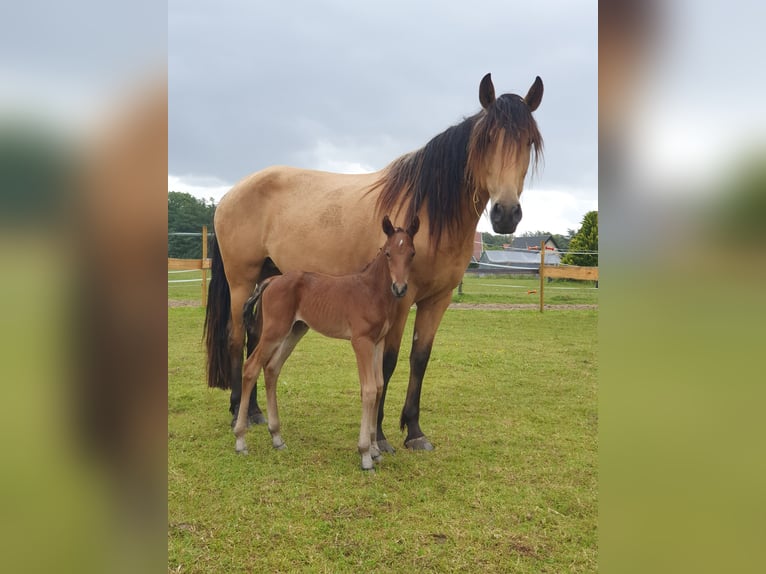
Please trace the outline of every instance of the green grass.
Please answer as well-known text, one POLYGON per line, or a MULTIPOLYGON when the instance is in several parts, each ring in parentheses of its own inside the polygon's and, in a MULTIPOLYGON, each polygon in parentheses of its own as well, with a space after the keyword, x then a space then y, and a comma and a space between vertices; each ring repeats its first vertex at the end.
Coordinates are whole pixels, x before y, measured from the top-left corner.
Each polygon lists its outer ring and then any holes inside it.
MULTIPOLYGON (((479 277, 467 274, 463 282, 463 294, 459 296, 457 288, 453 295, 453 302, 472 303, 486 303, 539 304, 539 293, 527 293, 532 290, 539 290, 539 278, 502 275, 479 277)), ((544 286, 545 303, 553 305, 560 304, 598 304, 598 289, 594 289, 594 282, 588 281, 554 280, 544 286)), ((168 284, 168 298, 180 300, 201 300, 201 275, 199 271, 167 274, 169 281, 179 280, 198 280, 193 282, 168 284)))
MULTIPOLYGON (((539 293, 540 283, 539 278, 533 278, 525 276, 498 275, 481 277, 466 274, 463 281, 462 295, 458 295, 458 289, 454 291, 453 302, 472 303, 488 303, 539 304, 539 293), (535 293, 528 293, 534 289, 535 293)), ((594 289, 594 282, 586 281, 558 280, 546 282, 544 286, 544 298, 545 304, 598 304, 598 289, 594 289)))
MULTIPOLYGON (((385 456, 374 475, 361 472, 356 447, 361 408, 353 353, 348 342, 326 339, 310 331, 284 367, 278 386, 282 433, 289 449, 274 451, 265 426, 252 427, 248 433, 249 457, 235 455, 228 411, 228 393, 205 388, 201 332, 203 308, 169 308, 169 342, 168 569, 177 572, 354 572, 364 569, 380 572, 595 572, 597 556, 597 494, 596 311, 558 311, 554 312, 451 310, 445 314, 426 375, 421 404, 421 424, 437 450, 427 453, 405 451, 385 456)), ((384 426, 391 444, 402 445, 398 422, 408 378, 404 352, 390 384, 384 426)))

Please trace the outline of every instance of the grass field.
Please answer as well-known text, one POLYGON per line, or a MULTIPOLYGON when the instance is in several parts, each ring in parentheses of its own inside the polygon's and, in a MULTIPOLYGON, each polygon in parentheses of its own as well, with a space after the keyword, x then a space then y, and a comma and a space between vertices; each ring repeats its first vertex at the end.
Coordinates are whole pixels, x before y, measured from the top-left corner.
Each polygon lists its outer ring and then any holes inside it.
MULTIPOLYGON (((361 472, 356 447, 361 409, 354 357, 349 344, 308 333, 282 371, 278 389, 286 451, 274 451, 265 426, 252 427, 248 433, 249 457, 235 455, 228 411, 228 393, 205 388, 201 340, 203 309, 197 306, 168 309, 169 348, 168 569, 174 572, 354 572, 365 569, 377 572, 595 572, 597 556, 597 491, 596 310, 520 311, 448 310, 440 329, 423 386, 421 424, 437 450, 425 454, 399 450, 385 457, 374 475, 361 472)), ((404 400, 407 372, 404 352, 390 384, 384 426, 391 444, 402 445, 397 419, 404 400)))
MULTIPOLYGON (((482 303, 539 304, 539 294, 527 292, 539 289, 539 278, 534 278, 503 275, 479 277, 467 274, 463 280, 462 296, 455 290, 452 301, 467 303, 482 303)), ((589 281, 554 280, 544 285, 545 304, 598 304, 598 289, 594 288, 594 283, 589 281)), ((169 283, 168 288, 169 299, 188 300, 201 300, 201 287, 200 272, 169 273, 168 277, 169 281, 186 280, 198 280, 194 282, 178 283, 169 283)))

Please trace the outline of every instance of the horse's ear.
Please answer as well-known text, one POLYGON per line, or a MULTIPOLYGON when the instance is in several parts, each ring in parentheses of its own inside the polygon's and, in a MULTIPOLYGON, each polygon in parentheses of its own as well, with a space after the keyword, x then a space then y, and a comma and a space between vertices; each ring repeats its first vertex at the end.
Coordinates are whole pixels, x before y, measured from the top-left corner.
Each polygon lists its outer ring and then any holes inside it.
POLYGON ((409 227, 406 232, 410 237, 414 237, 418 230, 420 225, 420 221, 418 216, 416 214, 409 227))
POLYGON ((495 92, 490 73, 487 73, 481 80, 479 92, 479 99, 482 106, 485 109, 495 101, 495 92))
POLYGON ((383 230, 388 237, 392 236, 394 234, 395 230, 390 220, 388 215, 385 215, 382 222, 382 226, 383 230))
POLYGON ((531 111, 535 111, 540 105, 543 95, 543 83, 540 77, 538 75, 524 99, 531 111))

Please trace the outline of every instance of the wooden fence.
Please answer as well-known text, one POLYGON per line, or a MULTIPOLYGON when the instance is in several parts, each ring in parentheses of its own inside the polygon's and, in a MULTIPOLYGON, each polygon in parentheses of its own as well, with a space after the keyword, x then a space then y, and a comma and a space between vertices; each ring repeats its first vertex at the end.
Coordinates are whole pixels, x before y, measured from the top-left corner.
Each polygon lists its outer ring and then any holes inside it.
POLYGON ((168 258, 168 271, 195 270, 201 270, 201 293, 202 307, 206 306, 207 300, 207 271, 211 266, 211 261, 207 256, 207 234, 207 226, 202 226, 202 259, 190 259, 168 258))
POLYGON ((589 280, 598 281, 598 267, 566 266, 561 266, 545 265, 545 243, 543 240, 540 245, 540 264, 539 268, 540 286, 539 291, 540 307, 540 312, 544 312, 544 284, 546 278, 556 278, 580 280, 589 280))

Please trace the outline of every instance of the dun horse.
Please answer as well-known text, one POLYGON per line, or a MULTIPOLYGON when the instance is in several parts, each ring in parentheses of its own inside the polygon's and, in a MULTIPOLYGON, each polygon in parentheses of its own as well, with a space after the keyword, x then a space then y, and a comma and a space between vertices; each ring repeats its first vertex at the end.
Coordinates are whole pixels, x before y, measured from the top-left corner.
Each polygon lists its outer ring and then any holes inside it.
MULTIPOLYGON (((263 367, 267 399, 268 427, 275 449, 286 448, 281 436, 276 395, 276 384, 281 368, 308 326, 329 337, 350 340, 356 356, 362 396, 362 415, 358 445, 362 469, 369 471, 382 456, 376 442, 376 412, 383 390, 382 360, 384 339, 395 317, 398 302, 408 291, 408 277, 415 252, 412 240, 420 225, 417 215, 408 229, 394 228, 389 218, 385 216, 381 225, 388 239, 374 260, 360 273, 338 277, 308 272, 293 272, 264 281, 244 306, 244 320, 249 332, 259 333, 259 343, 244 364, 241 401, 247 405, 259 373, 263 367), (256 325, 251 325, 254 305, 258 305, 256 325)), ((235 430, 237 452, 246 452, 247 409, 239 408, 235 430)))
MULTIPOLYGON (((407 427, 405 446, 415 449, 433 449, 420 427, 419 417, 422 382, 438 326, 472 254, 476 224, 491 200, 490 219, 495 233, 513 233, 522 216, 520 199, 530 160, 542 150, 542 138, 531 112, 537 109, 543 96, 543 83, 538 76, 524 97, 508 93, 497 97, 489 73, 479 85, 480 111, 431 139, 423 148, 400 157, 377 173, 352 175, 331 173, 284 167, 271 167, 248 176, 233 187, 220 202, 215 215, 216 242, 212 248, 212 274, 205 322, 209 386, 231 390, 230 411, 236 414, 239 407, 245 333, 240 312, 256 285, 272 275, 299 270, 341 275, 355 272, 373 257, 381 243, 380 235, 370 233, 386 212, 409 222, 418 214, 422 228, 414 245, 419 255, 411 270, 408 293, 402 297, 384 344, 383 357, 384 388, 378 411, 377 438, 380 449, 393 451, 382 430, 383 410, 387 385, 397 361, 408 309, 414 302, 417 306, 410 358, 410 377, 399 427, 407 427)), ((264 422, 253 392, 249 405, 249 421, 264 422)))

